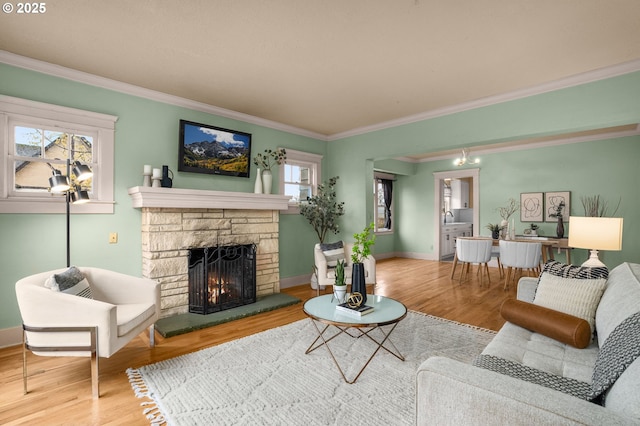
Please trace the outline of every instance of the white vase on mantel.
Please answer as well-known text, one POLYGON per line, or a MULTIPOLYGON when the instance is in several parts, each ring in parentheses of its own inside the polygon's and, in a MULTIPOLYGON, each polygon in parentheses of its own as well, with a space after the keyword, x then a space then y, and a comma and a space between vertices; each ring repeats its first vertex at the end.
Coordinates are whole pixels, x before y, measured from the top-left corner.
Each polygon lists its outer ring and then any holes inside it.
POLYGON ((263 184, 261 174, 261 170, 257 167, 256 174, 256 178, 254 188, 254 193, 258 194, 262 194, 263 190, 263 184))
POLYGON ((272 184, 272 174, 271 170, 264 170, 262 173, 262 189, 264 194, 271 194, 272 184))

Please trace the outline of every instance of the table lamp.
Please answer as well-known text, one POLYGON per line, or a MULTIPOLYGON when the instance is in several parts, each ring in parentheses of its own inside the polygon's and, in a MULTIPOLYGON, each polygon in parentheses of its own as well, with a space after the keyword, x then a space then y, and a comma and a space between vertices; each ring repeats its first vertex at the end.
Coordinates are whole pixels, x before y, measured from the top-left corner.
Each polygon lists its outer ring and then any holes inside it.
POLYGON ((568 245, 571 247, 588 249, 591 253, 589 258, 581 265, 588 267, 605 267, 604 263, 599 260, 598 255, 598 250, 607 250, 618 251, 622 249, 623 218, 593 217, 575 217, 571 216, 569 220, 569 228, 568 245))

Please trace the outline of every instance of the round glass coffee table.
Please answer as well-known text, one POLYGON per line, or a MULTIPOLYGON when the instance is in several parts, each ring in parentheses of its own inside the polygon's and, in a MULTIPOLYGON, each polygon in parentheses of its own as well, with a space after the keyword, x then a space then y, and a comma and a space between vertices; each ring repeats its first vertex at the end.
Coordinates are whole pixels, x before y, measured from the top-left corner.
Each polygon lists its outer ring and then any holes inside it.
POLYGON ((343 378, 349 384, 355 383, 370 362, 380 349, 384 349, 404 362, 404 358, 389 338, 399 322, 407 316, 407 308, 402 303, 387 297, 367 294, 366 305, 373 307, 373 311, 359 317, 352 314, 342 312, 336 309, 337 303, 332 294, 310 298, 304 305, 303 309, 305 313, 311 320, 319 334, 304 354, 308 354, 321 346, 325 346, 343 378), (376 344, 373 352, 355 377, 351 380, 347 379, 328 343, 341 334, 346 334, 353 338, 367 337, 376 344), (337 328, 339 332, 331 336, 327 336, 327 331, 333 327, 337 328), (372 335, 373 330, 379 330, 382 338, 372 335), (355 334, 349 333, 350 328, 354 330, 355 334))

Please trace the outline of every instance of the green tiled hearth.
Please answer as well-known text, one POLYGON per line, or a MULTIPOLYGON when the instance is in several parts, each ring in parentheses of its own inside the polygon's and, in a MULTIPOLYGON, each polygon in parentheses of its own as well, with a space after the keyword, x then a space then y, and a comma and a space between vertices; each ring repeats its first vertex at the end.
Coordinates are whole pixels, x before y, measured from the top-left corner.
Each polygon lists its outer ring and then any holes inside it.
POLYGON ((176 315, 158 320, 155 326, 156 331, 164 337, 170 337, 196 330, 239 319, 299 303, 300 299, 294 297, 283 293, 278 293, 258 298, 255 303, 238 307, 231 309, 206 315, 195 314, 189 313, 176 315))

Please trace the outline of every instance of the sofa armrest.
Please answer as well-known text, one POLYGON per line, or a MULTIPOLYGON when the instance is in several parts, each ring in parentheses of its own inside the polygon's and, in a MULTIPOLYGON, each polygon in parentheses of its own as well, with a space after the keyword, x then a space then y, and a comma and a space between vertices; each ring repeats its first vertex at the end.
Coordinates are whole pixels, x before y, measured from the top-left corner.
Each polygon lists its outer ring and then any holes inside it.
POLYGON ((449 424, 607 424, 632 424, 633 420, 619 416, 603 407, 548 388, 443 357, 430 357, 418 369, 416 380, 416 425, 449 424))
POLYGON ((538 282, 538 278, 528 277, 523 277, 518 281, 517 292, 517 299, 524 302, 533 303, 535 296, 538 282))

